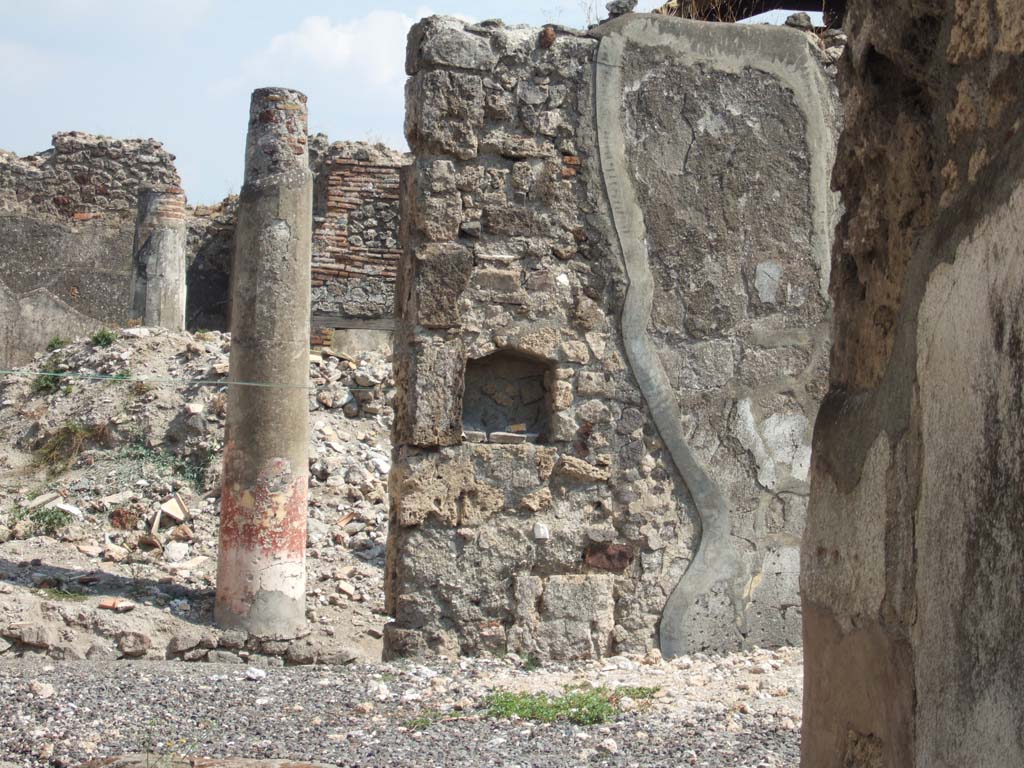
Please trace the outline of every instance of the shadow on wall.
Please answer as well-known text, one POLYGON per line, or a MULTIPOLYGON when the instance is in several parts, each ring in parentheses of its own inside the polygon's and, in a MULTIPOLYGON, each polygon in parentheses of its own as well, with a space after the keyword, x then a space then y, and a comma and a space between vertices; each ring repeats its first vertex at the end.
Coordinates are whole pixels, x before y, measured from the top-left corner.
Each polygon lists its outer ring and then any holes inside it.
POLYGON ((528 442, 541 443, 548 441, 551 406, 549 383, 553 375, 550 364, 544 360, 516 352, 502 351, 469 362, 466 367, 463 424, 467 440, 471 442, 516 443, 528 442))

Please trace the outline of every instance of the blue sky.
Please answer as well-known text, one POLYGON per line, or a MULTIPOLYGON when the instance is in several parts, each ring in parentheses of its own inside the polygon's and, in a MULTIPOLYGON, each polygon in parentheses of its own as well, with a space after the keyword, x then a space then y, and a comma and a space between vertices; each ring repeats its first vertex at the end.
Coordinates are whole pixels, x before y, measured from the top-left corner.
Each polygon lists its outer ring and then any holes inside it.
MULTIPOLYGON (((47 149, 53 132, 78 130, 120 137, 155 137, 174 155, 191 203, 212 203, 240 186, 249 93, 258 86, 283 85, 300 89, 310 97, 310 130, 326 132, 331 138, 381 141, 405 149, 402 133, 405 34, 414 20, 435 12, 479 19, 502 18, 508 23, 540 24, 549 21, 584 27, 588 9, 605 5, 593 0, 454 0, 358 2, 335 0, 0 0, 0 100, 10 111, 0 122, 0 147, 24 155, 47 149)), ((659 4, 656 0, 641 0, 637 10, 648 10, 659 4)))

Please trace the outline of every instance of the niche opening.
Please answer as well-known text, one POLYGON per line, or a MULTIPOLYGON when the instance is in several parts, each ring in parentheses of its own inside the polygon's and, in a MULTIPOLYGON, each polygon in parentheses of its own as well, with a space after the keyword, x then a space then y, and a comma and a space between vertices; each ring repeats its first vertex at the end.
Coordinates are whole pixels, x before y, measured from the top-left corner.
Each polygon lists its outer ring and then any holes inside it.
POLYGON ((463 420, 464 435, 468 442, 484 442, 508 444, 547 442, 550 422, 551 400, 548 384, 551 379, 551 365, 546 361, 517 352, 499 351, 485 357, 468 361, 466 369, 463 420))

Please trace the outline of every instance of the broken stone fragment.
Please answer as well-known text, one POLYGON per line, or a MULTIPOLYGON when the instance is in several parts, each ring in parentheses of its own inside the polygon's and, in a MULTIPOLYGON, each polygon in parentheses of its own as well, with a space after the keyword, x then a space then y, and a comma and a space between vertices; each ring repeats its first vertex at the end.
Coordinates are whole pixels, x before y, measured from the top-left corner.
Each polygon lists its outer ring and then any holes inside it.
POLYGON ((152 641, 149 636, 141 632, 124 632, 118 641, 118 648, 125 657, 132 658, 138 658, 144 656, 152 645, 152 641))
POLYGON ((109 610, 118 613, 127 613, 131 611, 136 607, 135 603, 122 598, 112 597, 108 597, 101 600, 97 608, 104 610, 109 610))
POLYGON ((58 492, 48 492, 38 496, 23 507, 27 511, 31 511, 41 507, 47 508, 55 504, 63 503, 63 499, 58 492))
POLYGON ((606 9, 609 13, 609 17, 613 19, 628 13, 633 12, 639 0, 613 0, 606 4, 606 9))
POLYGON ((799 12, 790 15, 785 21, 785 25, 791 27, 803 30, 809 30, 813 28, 813 24, 810 15, 804 12, 799 12))
POLYGON ((25 622, 21 622, 10 626, 2 632, 3 636, 18 641, 24 645, 37 648, 49 648, 57 644, 59 639, 55 630, 48 626, 25 622))
POLYGON ((608 482, 610 475, 608 470, 593 465, 580 458, 569 455, 562 455, 556 467, 557 473, 574 479, 589 482, 608 482))

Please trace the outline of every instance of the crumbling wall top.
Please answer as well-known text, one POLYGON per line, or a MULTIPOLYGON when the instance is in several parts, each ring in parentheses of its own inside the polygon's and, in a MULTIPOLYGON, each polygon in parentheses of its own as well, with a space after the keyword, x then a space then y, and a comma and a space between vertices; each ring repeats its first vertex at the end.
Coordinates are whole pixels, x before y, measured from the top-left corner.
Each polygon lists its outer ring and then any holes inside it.
POLYGON ((164 149, 162 143, 153 139, 118 139, 75 131, 57 133, 52 138, 52 149, 20 158, 16 153, 0 151, 0 214, 20 213, 82 221, 104 215, 127 221, 134 220, 137 193, 142 187, 161 188, 180 188, 181 180, 174 166, 175 156, 164 149))

